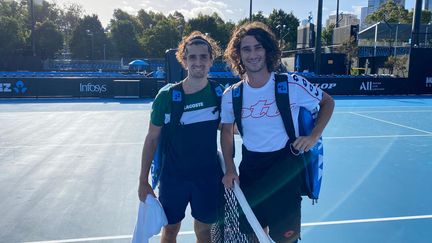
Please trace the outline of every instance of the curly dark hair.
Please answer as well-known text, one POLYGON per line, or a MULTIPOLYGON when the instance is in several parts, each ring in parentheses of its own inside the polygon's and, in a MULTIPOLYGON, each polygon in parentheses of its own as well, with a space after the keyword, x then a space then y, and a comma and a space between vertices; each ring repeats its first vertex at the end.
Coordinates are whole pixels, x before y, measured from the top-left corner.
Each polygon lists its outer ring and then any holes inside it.
POLYGON ((212 59, 213 60, 221 55, 221 50, 216 41, 209 36, 204 34, 199 31, 193 31, 193 32, 186 36, 182 38, 182 39, 178 46, 176 53, 176 59, 180 62, 184 69, 185 68, 187 67, 186 61, 187 51, 187 46, 192 45, 207 45, 211 60, 212 59))
POLYGON ((274 34, 267 25, 260 22, 254 21, 256 22, 247 23, 238 27, 234 30, 230 40, 226 49, 224 55, 225 60, 229 63, 232 70, 237 74, 243 77, 246 72, 244 65, 241 60, 241 56, 240 52, 241 44, 242 39, 247 35, 255 37, 258 42, 263 46, 266 51, 266 63, 267 69, 271 72, 276 70, 280 60, 281 56, 281 52, 278 46, 277 40, 274 34))

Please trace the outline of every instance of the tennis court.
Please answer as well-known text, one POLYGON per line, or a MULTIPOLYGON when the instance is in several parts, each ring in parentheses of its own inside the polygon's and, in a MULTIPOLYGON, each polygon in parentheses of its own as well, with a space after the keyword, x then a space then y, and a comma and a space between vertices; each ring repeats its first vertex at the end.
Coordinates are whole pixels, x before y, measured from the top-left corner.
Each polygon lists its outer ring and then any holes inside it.
MULTIPOLYGON (((137 190, 141 151, 149 120, 151 100, 78 100, 62 99, 36 100, 19 99, 15 100, 0 100, 0 223, 0 242, 129 242, 135 223, 138 203, 137 190)), ((324 136, 325 155, 323 183, 319 203, 313 206, 308 198, 303 199, 302 243, 319 242, 363 243, 406 242, 427 243, 432 239, 432 123, 432 97, 336 97, 336 110, 324 136)), ((178 238, 180 243, 194 242, 192 219, 189 215, 184 221, 178 238)), ((154 237, 151 242, 158 242, 160 237, 154 237)))

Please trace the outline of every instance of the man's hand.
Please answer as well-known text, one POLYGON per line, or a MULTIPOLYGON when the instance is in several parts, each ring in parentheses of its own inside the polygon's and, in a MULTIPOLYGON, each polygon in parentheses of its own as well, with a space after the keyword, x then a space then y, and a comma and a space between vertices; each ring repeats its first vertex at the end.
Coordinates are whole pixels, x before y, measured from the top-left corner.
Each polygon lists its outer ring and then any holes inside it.
POLYGON ((308 152, 317 142, 319 138, 318 136, 318 138, 311 136, 299 136, 294 142, 292 145, 293 145, 294 149, 295 149, 301 152, 308 152))
POLYGON ((232 188, 234 184, 234 180, 235 181, 239 184, 239 177, 235 171, 227 171, 222 179, 222 183, 224 184, 225 188, 232 188))
POLYGON ((139 184, 138 193, 138 194, 140 201, 145 202, 147 195, 150 194, 156 197, 156 196, 152 188, 148 182, 143 182, 139 184))

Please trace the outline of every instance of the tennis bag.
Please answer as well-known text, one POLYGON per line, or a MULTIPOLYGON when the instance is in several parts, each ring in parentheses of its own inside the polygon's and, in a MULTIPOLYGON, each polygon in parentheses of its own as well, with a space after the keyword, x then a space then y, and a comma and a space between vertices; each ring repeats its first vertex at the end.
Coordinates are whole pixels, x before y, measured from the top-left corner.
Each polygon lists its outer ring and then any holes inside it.
MULTIPOLYGON (((180 126, 180 120, 182 116, 184 109, 184 91, 182 86, 182 82, 179 82, 175 84, 169 84, 165 87, 169 89, 169 95, 171 98, 171 107, 170 122, 162 126, 161 136, 155 153, 153 159, 151 166, 152 188, 154 189, 157 187, 163 167, 164 162, 166 157, 166 142, 171 132, 176 129, 180 126)), ((215 97, 217 106, 217 109, 220 113, 221 101, 223 92, 223 88, 220 84, 213 80, 209 80, 210 85, 215 97)))
MULTIPOLYGON (((322 137, 320 137, 314 147, 311 148, 308 152, 304 152, 302 156, 305 168, 303 172, 303 182, 302 193, 312 199, 314 204, 318 200, 321 186, 322 179, 323 165, 323 142, 322 137)), ((299 136, 307 136, 311 134, 312 130, 315 125, 318 113, 317 109, 311 112, 303 107, 300 107, 299 118, 298 116, 299 124, 299 136)))
MULTIPOLYGON (((318 200, 321 186, 323 166, 323 149, 322 140, 321 136, 316 145, 307 152, 301 153, 298 154, 303 162, 303 166, 301 174, 302 178, 301 192, 302 196, 308 196, 314 204, 318 200)), ((288 76, 283 74, 275 74, 275 93, 276 103, 284 124, 285 129, 289 137, 292 138, 296 137, 291 113, 288 88, 288 76)), ((299 120, 299 136, 305 136, 309 135, 314 127, 318 113, 316 110, 312 112, 303 107, 300 107, 299 120)), ((240 134, 244 134, 241 123, 242 99, 243 93, 243 85, 241 81, 232 86, 233 108, 236 123, 240 134)))

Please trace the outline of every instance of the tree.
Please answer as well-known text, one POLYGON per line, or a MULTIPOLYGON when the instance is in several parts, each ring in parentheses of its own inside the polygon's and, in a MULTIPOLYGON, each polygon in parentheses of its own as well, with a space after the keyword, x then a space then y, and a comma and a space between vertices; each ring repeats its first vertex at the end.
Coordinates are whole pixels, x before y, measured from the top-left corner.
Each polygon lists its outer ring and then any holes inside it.
POLYGON ((84 18, 80 20, 77 26, 73 32, 71 40, 70 47, 72 53, 72 57, 76 58, 93 59, 102 59, 104 54, 104 47, 107 42, 105 33, 101 23, 96 14, 91 16, 84 16, 84 18))
POLYGON ((431 11, 423 10, 422 9, 421 22, 423 24, 430 24, 432 21, 432 13, 431 11))
POLYGON ((299 20, 294 16, 292 12, 288 14, 284 12, 284 11, 280 9, 278 10, 274 9, 267 19, 267 23, 280 41, 281 49, 293 49, 296 47, 297 35, 297 29, 299 25, 299 20))
POLYGON ((28 10, 26 1, 0 1, 0 16, 5 17, 9 17, 14 19, 18 21, 19 24, 24 24, 28 19, 28 10))
POLYGON ((63 45, 63 37, 62 33, 58 30, 56 26, 52 21, 47 20, 42 23, 38 23, 35 28, 35 40, 36 48, 38 56, 40 56, 42 60, 49 58, 53 58, 55 53, 62 49, 63 45))
POLYGON ((141 26, 144 32, 150 28, 155 25, 155 24, 150 14, 145 11, 145 10, 142 9, 138 11, 138 14, 137 19, 141 26))
POLYGON ((24 30, 20 25, 18 20, 11 17, 0 16, 0 43, 2 43, 0 46, 0 59, 6 60, 8 57, 16 52, 18 48, 22 48, 24 46, 25 40, 27 36, 24 30))
POLYGON ((387 61, 385 62, 385 66, 389 69, 392 74, 395 74, 399 76, 400 73, 404 78, 406 76, 408 57, 408 55, 403 55, 401 56, 389 56, 387 61))
POLYGON ((70 3, 64 5, 60 12, 59 28, 62 33, 63 31, 63 34, 66 46, 69 46, 73 30, 78 26, 80 20, 83 16, 84 11, 82 6, 78 4, 74 3, 70 3))
POLYGON ((112 20, 111 31, 111 38, 116 49, 118 53, 121 57, 134 57, 141 56, 143 53, 140 46, 139 41, 139 36, 134 24, 129 20, 120 20, 113 22, 112 20))
POLYGON ((322 43, 325 45, 332 45, 333 43, 333 31, 335 27, 335 25, 334 24, 330 24, 328 27, 323 29, 322 34, 322 43))
POLYGON ((110 24, 113 25, 117 22, 119 22, 123 21, 128 22, 133 25, 133 27, 136 32, 136 33, 140 33, 143 31, 143 27, 142 26, 136 17, 120 9, 116 9, 114 10, 113 19, 110 20, 110 24))
POLYGON ((186 27, 186 22, 184 16, 180 12, 176 11, 172 14, 169 14, 167 18, 168 21, 170 25, 174 26, 176 29, 176 31, 179 35, 181 39, 182 38, 184 31, 186 27))
POLYGON ((159 22, 153 27, 145 31, 140 39, 140 43, 144 51, 144 55, 150 58, 163 57, 166 50, 172 48, 176 48, 180 40, 180 34, 178 31, 178 29, 167 20, 164 20, 159 22))
POLYGON ((338 49, 340 53, 345 53, 346 55, 346 60, 347 73, 350 74, 351 68, 351 64, 354 62, 358 55, 358 48, 357 43, 354 37, 352 36, 349 40, 343 43, 338 49))
MULTIPOLYGON (((427 24, 431 23, 432 19, 432 11, 422 10, 421 17, 421 24, 427 24)), ((408 13, 409 24, 410 23, 411 23, 413 19, 413 10, 408 13)))
MULTIPOLYGON (((164 15, 160 13, 156 13, 152 11, 146 12, 146 11, 142 9, 138 11, 137 21, 139 22, 142 29, 142 30, 138 31, 141 33, 151 28, 157 24, 158 23, 167 19, 164 15)), ((184 22, 184 18, 182 14, 176 11, 172 16, 176 16, 183 18, 183 24, 184 22)))
POLYGON ((217 24, 216 19, 214 16, 204 15, 200 13, 196 18, 191 18, 188 22, 186 27, 185 30, 186 34, 196 30, 201 32, 210 34, 213 38, 216 38, 218 25, 217 24))
MULTIPOLYGON (((262 11, 258 11, 257 13, 252 14, 252 21, 256 21, 261 22, 267 24, 267 17, 264 16, 262 11)), ((238 25, 242 25, 248 22, 249 22, 249 18, 245 18, 240 20, 239 19, 238 25)))
POLYGON ((403 6, 397 4, 392 0, 388 0, 385 4, 381 5, 379 9, 375 12, 371 14, 366 17, 366 22, 371 24, 372 23, 381 22, 379 21, 384 21, 388 23, 411 23, 412 21, 412 16, 410 20, 408 12, 403 6))
POLYGON ((24 51, 26 49, 30 49, 26 43, 30 36, 29 24, 28 11, 27 5, 25 1, 0 1, 0 59, 6 60, 8 55, 10 55, 18 50, 24 51))
POLYGON ((220 45, 222 49, 225 49, 228 43, 232 32, 235 27, 235 24, 231 22, 227 22, 222 25, 221 24, 218 28, 220 32, 220 45))
POLYGON ((53 22, 58 25, 60 23, 61 11, 59 7, 58 7, 56 3, 50 3, 46 1, 42 1, 41 4, 33 4, 34 6, 34 12, 35 22, 38 23, 43 23, 43 22, 48 20, 53 22))
POLYGON ((185 33, 189 33, 195 30, 201 31, 203 33, 207 33, 217 42, 223 47, 225 47, 229 40, 231 31, 235 26, 231 23, 226 24, 220 17, 216 12, 211 15, 207 15, 199 14, 198 17, 189 20, 186 26, 185 33))

